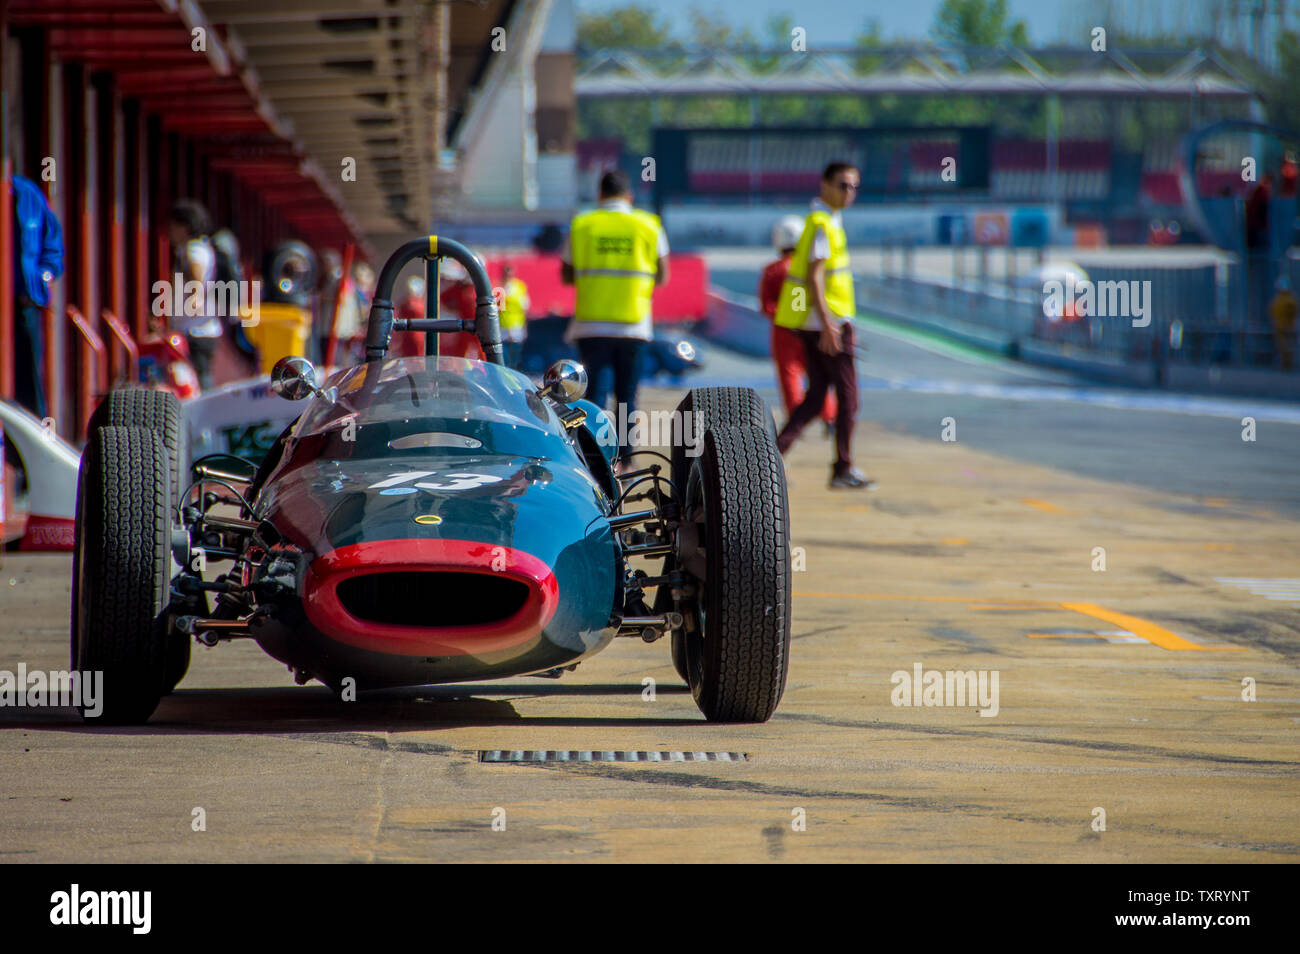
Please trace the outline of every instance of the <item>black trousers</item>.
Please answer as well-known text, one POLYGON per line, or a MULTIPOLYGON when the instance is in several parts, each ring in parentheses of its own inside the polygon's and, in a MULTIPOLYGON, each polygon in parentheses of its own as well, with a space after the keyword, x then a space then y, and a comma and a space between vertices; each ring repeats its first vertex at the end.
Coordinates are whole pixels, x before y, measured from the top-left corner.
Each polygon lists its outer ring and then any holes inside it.
MULTIPOLYGON (((588 374, 588 399, 601 408, 605 408, 608 392, 604 383, 607 371, 612 372, 615 401, 626 407, 626 415, 629 420, 636 407, 636 396, 639 379, 639 357, 645 343, 642 339, 601 337, 577 338, 579 354, 588 374)), ((620 454, 631 449, 620 441, 620 454)), ((615 420, 619 419, 616 407, 615 420)))
POLYGON ((806 427, 819 416, 828 390, 834 388, 838 404, 835 426, 836 459, 833 470, 835 475, 846 474, 852 467, 852 438, 858 406, 858 391, 854 347, 854 327, 852 321, 845 321, 841 327, 843 349, 839 354, 828 355, 819 348, 819 332, 799 331, 804 344, 809 384, 803 402, 792 411, 790 418, 778 436, 778 449, 784 455, 806 427))
POLYGON ((44 333, 42 308, 20 299, 16 303, 14 319, 14 350, 15 400, 37 417, 45 419, 48 408, 44 378, 44 333))
POLYGON ((202 337, 187 334, 190 356, 190 362, 194 366, 201 390, 207 390, 211 388, 213 383, 212 372, 213 361, 218 347, 219 338, 213 337, 202 337))

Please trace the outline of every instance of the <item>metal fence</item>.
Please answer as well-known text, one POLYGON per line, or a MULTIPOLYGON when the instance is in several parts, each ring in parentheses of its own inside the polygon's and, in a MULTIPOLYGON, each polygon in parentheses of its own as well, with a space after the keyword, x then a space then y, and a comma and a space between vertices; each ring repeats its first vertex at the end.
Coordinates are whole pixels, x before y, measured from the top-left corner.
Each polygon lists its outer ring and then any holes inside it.
MULTIPOLYGON (((859 305, 964 334, 984 336, 1015 354, 1026 346, 1066 351, 1112 362, 1231 366, 1256 369, 1284 369, 1288 352, 1295 355, 1295 329, 1287 336, 1276 333, 1268 313, 1276 268, 1254 261, 1182 266, 1140 265, 1095 265, 1085 268, 1093 297, 1081 314, 1053 310, 1036 263, 1018 272, 1005 264, 1001 274, 989 274, 986 252, 980 256, 981 267, 972 275, 955 266, 952 276, 916 275, 908 251, 883 253, 880 275, 859 278, 859 305)), ((1281 264, 1295 289, 1300 278, 1300 260, 1290 259, 1281 264)))

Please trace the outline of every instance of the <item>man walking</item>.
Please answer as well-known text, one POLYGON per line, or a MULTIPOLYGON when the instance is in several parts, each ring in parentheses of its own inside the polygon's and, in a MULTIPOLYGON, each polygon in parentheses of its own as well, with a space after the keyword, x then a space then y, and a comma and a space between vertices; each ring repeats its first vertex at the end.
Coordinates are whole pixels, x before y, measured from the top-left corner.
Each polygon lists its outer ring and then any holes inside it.
POLYGON ((778 448, 784 455, 809 423, 819 416, 829 388, 834 388, 838 404, 835 427, 836 458, 829 483, 832 488, 867 489, 876 484, 853 466, 851 444, 858 402, 854 346, 854 287, 841 211, 854 201, 860 184, 860 172, 848 162, 831 162, 823 172, 819 199, 814 199, 792 258, 775 315, 776 326, 798 330, 803 343, 810 387, 778 436, 778 448))
MULTIPOLYGON (((634 411, 639 374, 638 359, 644 344, 652 338, 651 298, 655 287, 668 280, 668 242, 658 216, 632 208, 632 194, 627 176, 620 171, 605 172, 599 183, 599 208, 574 217, 562 263, 562 281, 576 286, 575 314, 565 339, 576 344, 589 376, 591 401, 602 408, 605 404, 604 371, 613 371, 615 401, 623 405, 628 420, 634 411)), ((626 454, 631 448, 621 443, 620 454, 626 454)))
MULTIPOLYGON (((772 323, 770 347, 776 369, 778 384, 787 420, 805 395, 806 362, 803 342, 798 331, 772 323)), ((760 278, 759 289, 760 310, 770 319, 775 318, 790 264, 803 228, 803 217, 788 215, 777 222, 772 231, 772 242, 780 257, 765 267, 760 278)), ((828 393, 821 414, 827 435, 831 437, 836 413, 835 394, 828 393)))

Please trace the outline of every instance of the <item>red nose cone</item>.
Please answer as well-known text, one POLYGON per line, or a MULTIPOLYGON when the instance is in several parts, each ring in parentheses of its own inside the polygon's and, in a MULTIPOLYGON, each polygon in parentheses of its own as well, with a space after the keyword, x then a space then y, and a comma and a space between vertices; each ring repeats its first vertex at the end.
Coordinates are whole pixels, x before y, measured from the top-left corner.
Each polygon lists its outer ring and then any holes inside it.
POLYGON ((511 648, 537 638, 556 612, 559 590, 551 568, 534 556, 509 547, 478 542, 440 539, 408 539, 366 542, 339 548, 317 558, 308 570, 303 604, 310 623, 329 637, 357 648, 395 655, 420 656, 476 655, 511 648))

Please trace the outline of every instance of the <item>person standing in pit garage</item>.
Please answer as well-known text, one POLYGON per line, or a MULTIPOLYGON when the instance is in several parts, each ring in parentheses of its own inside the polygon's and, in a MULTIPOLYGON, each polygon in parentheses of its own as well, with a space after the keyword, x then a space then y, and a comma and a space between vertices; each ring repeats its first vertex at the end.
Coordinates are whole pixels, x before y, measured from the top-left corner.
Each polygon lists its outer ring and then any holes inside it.
MULTIPOLYGON (((658 216, 632 208, 633 197, 627 176, 621 171, 604 172, 599 183, 599 208, 574 217, 562 259, 561 280, 576 287, 576 309, 565 339, 576 344, 589 376, 590 398, 599 408, 605 405, 604 373, 608 368, 613 374, 615 400, 623 405, 628 419, 635 410, 639 373, 638 360, 645 343, 653 339, 651 300, 654 289, 668 280, 668 242, 658 216)), ((621 444, 619 454, 626 455, 631 447, 621 444)))
POLYGON ((500 322, 504 348, 506 366, 520 371, 520 363, 527 332, 527 312, 530 306, 530 301, 526 285, 515 275, 513 266, 507 263, 503 268, 502 300, 500 304, 500 322))
POLYGON ((855 468, 852 462, 852 438, 858 401, 854 346, 854 286, 841 212, 855 200, 860 184, 860 172, 852 163, 836 161, 827 165, 821 179, 820 198, 814 199, 795 248, 774 317, 777 326, 797 331, 803 343, 810 386, 778 437, 778 448, 784 456, 810 422, 821 412, 828 390, 834 388, 838 404, 835 428, 836 457, 829 482, 831 488, 870 489, 876 482, 855 468))
MULTIPOLYGON (((207 292, 216 276, 216 254, 209 238, 211 227, 208 213, 200 203, 189 199, 180 199, 171 206, 168 218, 168 234, 173 257, 173 280, 177 275, 182 283, 199 282, 205 304, 208 298, 207 292)), ((211 388, 213 383, 212 368, 215 355, 223 333, 222 321, 218 316, 202 313, 198 315, 171 315, 172 329, 186 334, 190 355, 202 391, 211 388)))
POLYGON ((15 311, 13 329, 15 400, 39 418, 46 418, 48 411, 47 383, 44 379, 45 338, 42 313, 49 303, 50 285, 64 272, 64 249, 60 224, 50 208, 40 187, 33 181, 15 173, 12 178, 15 250, 15 311))
MULTIPOLYGON (((787 419, 802 401, 806 391, 805 382, 806 372, 803 342, 797 331, 772 323, 770 349, 776 369, 779 388, 787 419)), ((772 231, 772 242, 780 257, 766 266, 762 273, 759 285, 760 310, 771 319, 775 318, 782 288, 803 227, 803 219, 795 215, 787 215, 778 221, 772 231)), ((832 436, 837 407, 834 394, 828 391, 821 414, 827 436, 832 436)))

